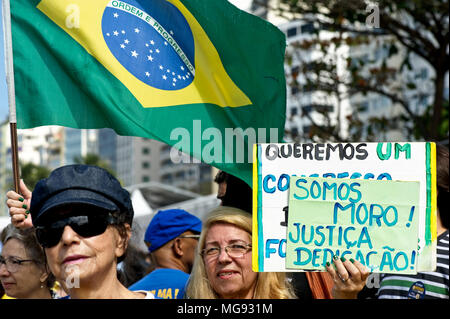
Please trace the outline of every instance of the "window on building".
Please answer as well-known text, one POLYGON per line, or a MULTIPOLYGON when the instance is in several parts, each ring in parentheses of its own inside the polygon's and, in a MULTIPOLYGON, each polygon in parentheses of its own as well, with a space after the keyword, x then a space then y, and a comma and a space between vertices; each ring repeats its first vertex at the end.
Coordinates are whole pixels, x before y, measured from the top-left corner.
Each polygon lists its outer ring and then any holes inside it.
POLYGON ((172 165, 173 164, 171 160, 172 159, 167 159, 163 161, 162 160, 161 166, 164 168, 172 165))
POLYGON ((300 71, 300 67, 298 65, 291 68, 291 75, 295 78, 297 77, 300 71))
POLYGON ((150 177, 148 176, 142 176, 142 182, 150 182, 150 177))
POLYGON ((311 130, 311 126, 309 125, 305 125, 301 128, 303 129, 303 134, 309 134, 310 130, 311 130))
POLYGON ((301 33, 306 33, 310 34, 315 32, 315 28, 313 23, 311 22, 312 23, 307 23, 301 26, 301 33))
POLYGON ((302 105, 302 110, 304 114, 308 114, 310 113, 312 109, 312 105, 304 105, 303 107, 302 105))
POLYGON ((171 146, 166 144, 162 146, 161 151, 163 153, 169 152, 171 148, 171 146))
POLYGON ((418 74, 417 73, 417 78, 422 79, 427 79, 428 77, 428 69, 426 68, 421 68, 418 74))
POLYGON ((291 116, 294 116, 298 114, 298 109, 296 107, 292 107, 291 110, 291 116))
POLYGON ((142 164, 142 168, 145 169, 151 168, 150 167, 150 163, 148 162, 143 162, 142 164))
POLYGON ((142 153, 143 155, 147 155, 150 154, 150 149, 145 147, 145 148, 142 149, 142 153))
POLYGON ((360 103, 359 106, 359 111, 364 112, 368 111, 370 106, 370 105, 369 101, 364 101, 360 103))
POLYGON ((317 104, 316 106, 315 104, 315 109, 317 112, 324 113, 329 112, 327 113, 333 112, 334 108, 332 105, 324 104, 317 104))
POLYGON ((287 36, 288 38, 297 35, 297 27, 291 27, 293 28, 289 28, 287 31, 287 36))
POLYGON ((185 171, 180 171, 182 172, 177 172, 175 176, 177 180, 178 179, 184 179, 185 175, 185 171))
POLYGON ((171 183, 173 178, 171 174, 166 174, 161 177, 161 182, 164 183, 171 183))
POLYGON ((299 89, 298 85, 294 85, 296 86, 292 86, 291 89, 291 95, 297 95, 295 94, 299 93, 300 89, 299 89))
POLYGON ((418 107, 424 107, 428 106, 428 104, 429 96, 427 95, 420 95, 418 99, 418 104, 417 102, 418 107))

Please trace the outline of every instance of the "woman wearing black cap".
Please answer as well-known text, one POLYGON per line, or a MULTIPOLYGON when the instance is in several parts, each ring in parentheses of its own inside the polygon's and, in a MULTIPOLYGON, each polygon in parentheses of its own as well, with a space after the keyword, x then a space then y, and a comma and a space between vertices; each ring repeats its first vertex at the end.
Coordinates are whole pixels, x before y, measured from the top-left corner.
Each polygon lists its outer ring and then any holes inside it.
POLYGON ((72 299, 86 299, 109 298, 113 299, 130 298, 155 298, 150 292, 131 291, 121 284, 117 277, 117 264, 124 257, 131 234, 133 211, 129 194, 112 175, 100 167, 85 165, 69 165, 54 170, 49 177, 38 182, 32 194, 24 195, 23 201, 19 200, 20 195, 11 191, 7 193, 11 219, 18 226, 26 227, 29 219, 23 203, 28 199, 32 201, 30 209, 32 224, 36 229, 36 234, 39 242, 44 248, 49 266, 56 279, 63 284, 72 299), (23 220, 15 215, 23 215, 23 220))

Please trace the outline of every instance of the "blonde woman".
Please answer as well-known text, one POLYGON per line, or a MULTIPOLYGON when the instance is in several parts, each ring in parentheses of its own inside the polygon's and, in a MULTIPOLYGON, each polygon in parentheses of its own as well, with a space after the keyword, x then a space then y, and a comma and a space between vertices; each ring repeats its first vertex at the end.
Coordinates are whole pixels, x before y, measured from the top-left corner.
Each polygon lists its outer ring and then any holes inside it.
MULTIPOLYGON (((198 247, 199 253, 196 257, 186 291, 186 297, 193 299, 287 299, 296 298, 291 285, 286 278, 285 273, 267 272, 256 273, 252 271, 252 219, 250 214, 237 208, 222 206, 212 211, 204 223, 198 247)), ((369 273, 365 267, 357 261, 341 260, 335 256, 333 263, 336 269, 331 264, 326 267, 334 283, 332 291, 333 298, 340 299, 356 299, 358 293, 364 285, 369 273)))
POLYGON ((287 281, 284 273, 276 273, 272 272, 258 273, 253 272, 251 267, 252 261, 251 245, 252 221, 251 214, 236 208, 222 206, 210 213, 204 224, 198 247, 199 253, 196 257, 186 291, 186 297, 193 299, 286 299, 295 298, 292 287, 287 281))

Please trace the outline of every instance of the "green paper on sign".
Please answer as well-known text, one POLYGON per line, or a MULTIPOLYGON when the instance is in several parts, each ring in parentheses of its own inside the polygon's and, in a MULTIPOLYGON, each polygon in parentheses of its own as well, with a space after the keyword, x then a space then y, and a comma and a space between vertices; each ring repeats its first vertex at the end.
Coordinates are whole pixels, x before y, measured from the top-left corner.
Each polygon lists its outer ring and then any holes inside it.
POLYGON ((299 177, 292 176, 290 182, 286 256, 286 269, 318 270, 325 271, 326 262, 332 262, 333 255, 359 261, 373 272, 415 274, 416 270, 418 241, 419 182, 409 181, 393 181, 299 177))

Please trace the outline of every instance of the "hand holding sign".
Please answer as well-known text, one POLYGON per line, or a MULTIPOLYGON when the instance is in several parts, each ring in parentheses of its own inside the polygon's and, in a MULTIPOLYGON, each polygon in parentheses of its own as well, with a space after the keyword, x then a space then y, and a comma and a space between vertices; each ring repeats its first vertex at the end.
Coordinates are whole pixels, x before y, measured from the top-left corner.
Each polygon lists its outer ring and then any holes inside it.
POLYGON ((336 255, 333 261, 336 269, 329 262, 327 265, 327 270, 334 282, 332 293, 335 299, 356 299, 358 293, 365 287, 366 280, 370 273, 367 268, 359 262, 354 260, 345 260, 345 258, 340 259, 336 255))

